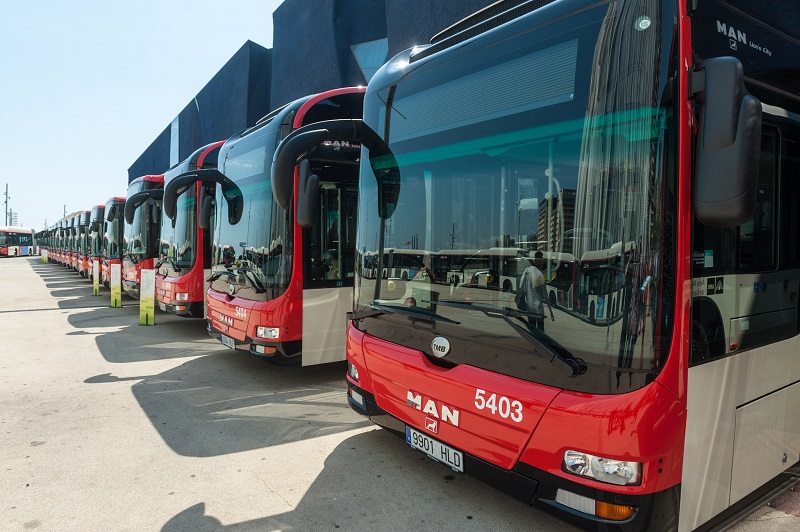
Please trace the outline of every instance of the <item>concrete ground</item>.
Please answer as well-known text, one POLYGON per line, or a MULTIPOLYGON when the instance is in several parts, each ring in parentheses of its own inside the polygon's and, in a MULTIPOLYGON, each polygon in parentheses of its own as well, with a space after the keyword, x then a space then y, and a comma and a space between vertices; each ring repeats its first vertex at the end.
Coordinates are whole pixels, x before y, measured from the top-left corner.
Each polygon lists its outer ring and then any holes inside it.
MULTIPOLYGON (((522 504, 468 476, 459 475, 413 451, 400 439, 357 416, 345 402, 344 363, 308 368, 281 368, 254 361, 245 353, 228 351, 205 333, 205 322, 156 313, 156 326, 138 326, 138 302, 123 296, 123 308, 109 308, 109 290, 92 297, 90 283, 64 267, 40 264, 37 257, 0 260, 0 446, 0 530, 112 531, 413 530, 576 530, 557 518, 522 504)), ((800 530, 800 498, 795 491, 756 512, 732 530, 800 530)))

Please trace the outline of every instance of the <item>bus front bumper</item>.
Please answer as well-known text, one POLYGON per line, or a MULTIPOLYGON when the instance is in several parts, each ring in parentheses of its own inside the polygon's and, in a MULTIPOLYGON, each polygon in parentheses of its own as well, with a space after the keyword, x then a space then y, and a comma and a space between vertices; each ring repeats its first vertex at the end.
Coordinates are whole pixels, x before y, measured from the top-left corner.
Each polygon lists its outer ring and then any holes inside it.
MULTIPOLYGON (((595 489, 560 477, 518 461, 513 469, 506 470, 462 451, 463 455, 464 472, 528 505, 533 505, 564 520, 572 522, 583 528, 608 531, 615 530, 627 532, 650 531, 668 531, 677 530, 680 495, 680 484, 658 493, 642 495, 624 495, 595 489), (601 518, 575 508, 597 502, 609 505, 634 508, 633 517, 617 521, 601 518)), ((348 379, 348 403, 354 411, 369 418, 374 423, 406 440, 406 424, 380 408, 372 394, 356 386, 348 379)), ((418 431, 422 432, 422 427, 413 427, 418 431)))

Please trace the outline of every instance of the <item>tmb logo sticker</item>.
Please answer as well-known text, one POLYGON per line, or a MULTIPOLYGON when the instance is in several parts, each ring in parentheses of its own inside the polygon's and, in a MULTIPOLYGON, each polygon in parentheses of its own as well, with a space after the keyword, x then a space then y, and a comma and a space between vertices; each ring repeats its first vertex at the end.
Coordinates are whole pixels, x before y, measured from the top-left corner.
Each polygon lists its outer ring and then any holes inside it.
POLYGON ((715 278, 707 278, 707 295, 716 295, 723 294, 724 290, 724 277, 717 277, 715 278))

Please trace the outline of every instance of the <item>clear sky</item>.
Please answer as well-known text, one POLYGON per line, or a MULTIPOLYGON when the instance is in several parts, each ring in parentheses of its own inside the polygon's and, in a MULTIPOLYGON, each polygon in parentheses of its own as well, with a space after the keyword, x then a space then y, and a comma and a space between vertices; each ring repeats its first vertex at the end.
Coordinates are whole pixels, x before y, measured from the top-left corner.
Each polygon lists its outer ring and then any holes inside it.
MULTIPOLYGON (((0 141, 6 149, 0 169, 0 201, 5 201, 5 185, 9 185, 9 208, 18 213, 18 224, 38 230, 62 217, 66 206, 67 213, 90 209, 116 195, 124 196, 127 188, 127 169, 161 132, 247 40, 272 48, 272 14, 282 0, 238 0, 231 2, 213 2, 205 0, 139 0, 124 2, 101 0, 77 0, 73 2, 33 2, 7 2, 2 10, 3 28, 0 32, 0 141)), ((5 205, 0 203, 0 225, 5 225, 5 205)))

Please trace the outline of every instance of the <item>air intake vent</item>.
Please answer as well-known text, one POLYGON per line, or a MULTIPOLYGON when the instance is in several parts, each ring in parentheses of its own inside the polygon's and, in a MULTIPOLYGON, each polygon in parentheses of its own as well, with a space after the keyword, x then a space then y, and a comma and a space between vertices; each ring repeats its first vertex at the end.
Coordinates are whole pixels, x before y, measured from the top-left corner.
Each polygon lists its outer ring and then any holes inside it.
POLYGON ((491 29, 497 27, 556 1, 554 0, 502 0, 479 11, 437 34, 431 40, 431 46, 421 50, 410 57, 410 62, 416 61, 474 37, 491 29))

